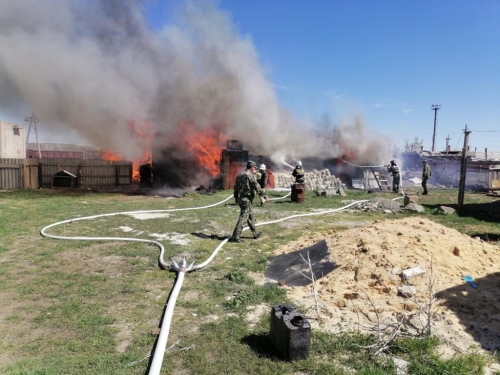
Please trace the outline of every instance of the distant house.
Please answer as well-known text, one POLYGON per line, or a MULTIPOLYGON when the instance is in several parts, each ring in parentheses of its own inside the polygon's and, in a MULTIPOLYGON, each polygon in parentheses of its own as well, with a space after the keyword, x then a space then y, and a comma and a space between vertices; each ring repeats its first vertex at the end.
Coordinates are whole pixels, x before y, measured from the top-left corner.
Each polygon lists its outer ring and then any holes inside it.
MULTIPOLYGON (((41 158, 73 159, 90 160, 96 159, 98 160, 102 159, 102 153, 97 149, 90 146, 84 146, 73 144, 51 143, 40 143, 41 158)), ((38 158, 39 156, 38 145, 35 143, 28 143, 26 151, 26 158, 38 158)))
POLYGON ((25 128, 22 126, 14 124, 4 121, 0 121, 0 158, 24 158, 26 154, 26 149, 25 128))

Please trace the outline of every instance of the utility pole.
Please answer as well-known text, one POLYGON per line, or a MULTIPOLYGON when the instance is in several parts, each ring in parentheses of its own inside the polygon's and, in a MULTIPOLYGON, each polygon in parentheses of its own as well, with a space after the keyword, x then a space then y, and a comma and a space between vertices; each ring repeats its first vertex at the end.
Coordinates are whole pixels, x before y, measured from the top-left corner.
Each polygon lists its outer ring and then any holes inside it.
POLYGON ((34 126, 38 151, 38 156, 40 160, 42 158, 38 134, 37 122, 41 121, 40 120, 36 118, 34 112, 33 112, 31 116, 32 117, 25 118, 25 122, 29 122, 29 127, 26 142, 26 149, 28 149, 28 145, 30 133, 33 126, 34 126))
POLYGON ((440 105, 432 103, 431 105, 431 109, 434 110, 434 125, 432 141, 432 148, 431 150, 434 154, 435 150, 435 144, 436 128, 437 112, 441 107, 440 105))
POLYGON ((446 152, 448 155, 449 151, 449 141, 452 139, 448 136, 450 135, 448 133, 446 140, 446 152))
POLYGON ((461 210, 464 201, 465 189, 466 172, 467 162, 467 157, 468 143, 469 135, 471 131, 467 129, 467 125, 465 125, 464 134, 464 145, 462 151, 461 170, 460 174, 459 193, 457 205, 459 210, 461 210))

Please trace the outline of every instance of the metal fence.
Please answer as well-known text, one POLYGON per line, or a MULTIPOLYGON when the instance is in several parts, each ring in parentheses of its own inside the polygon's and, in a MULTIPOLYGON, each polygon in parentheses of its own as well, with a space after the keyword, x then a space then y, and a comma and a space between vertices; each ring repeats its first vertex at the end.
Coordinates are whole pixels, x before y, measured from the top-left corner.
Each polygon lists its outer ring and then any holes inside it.
POLYGON ((493 151, 486 149, 483 151, 474 151, 473 158, 477 160, 494 161, 500 161, 500 151, 493 151))
POLYGON ((22 188, 22 163, 24 159, 12 159, 0 159, 0 188, 5 189, 11 189, 22 188))

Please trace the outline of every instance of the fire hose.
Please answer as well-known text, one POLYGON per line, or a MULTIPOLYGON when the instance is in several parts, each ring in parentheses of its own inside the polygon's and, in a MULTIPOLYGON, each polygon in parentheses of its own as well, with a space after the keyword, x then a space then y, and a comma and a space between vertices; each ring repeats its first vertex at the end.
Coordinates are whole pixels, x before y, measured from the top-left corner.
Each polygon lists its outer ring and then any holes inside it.
MULTIPOLYGON (((178 265, 172 258, 172 265, 164 260, 165 248, 160 242, 152 240, 122 237, 98 237, 76 236, 64 236, 54 235, 47 233, 48 230, 60 225, 72 223, 79 221, 122 215, 132 215, 148 213, 165 213, 205 209, 217 206, 233 198, 233 194, 219 202, 210 205, 199 207, 193 207, 176 209, 128 211, 103 214, 74 218, 54 223, 47 226, 41 229, 40 234, 44 237, 63 240, 114 241, 139 242, 152 244, 160 248, 159 263, 164 269, 177 272, 177 277, 167 305, 162 324, 149 374, 154 375, 159 374, 162 363, 169 332, 170 325, 176 301, 184 280, 185 273, 201 269, 211 262, 229 238, 224 239, 205 262, 194 266, 194 262, 188 266, 185 258, 182 258, 178 265)), ((268 199, 273 200, 284 199, 290 195, 290 193, 282 197, 268 199)), ((249 229, 247 227, 242 230, 249 229)), ((259 226, 265 223, 260 223, 259 226)))
MULTIPOLYGON (((173 288, 167 303, 167 307, 162 322, 158 339, 156 345, 148 375, 156 375, 160 374, 164 356, 174 309, 176 301, 181 289, 184 279, 186 273, 202 269, 211 262, 222 248, 227 242, 229 238, 224 239, 215 249, 205 262, 195 265, 193 261, 189 266, 184 256, 178 264, 172 258, 172 264, 167 263, 164 259, 165 249, 163 245, 158 241, 134 238, 118 237, 86 237, 78 236, 72 237, 47 234, 47 230, 57 226, 78 221, 121 215, 130 215, 142 213, 162 213, 206 209, 219 205, 231 199, 234 195, 231 195, 220 202, 205 206, 175 209, 161 210, 132 211, 111 213, 75 218, 54 223, 45 227, 40 231, 41 235, 48 238, 66 240, 120 241, 140 242, 153 244, 160 249, 159 260, 160 265, 165 269, 177 272, 177 277, 173 288)), ((257 223, 254 226, 261 226, 278 223, 284 221, 296 218, 321 215, 331 213, 338 212, 360 203, 366 202, 368 200, 360 200, 348 204, 339 208, 311 213, 297 214, 275 220, 257 223)), ((291 192, 283 197, 273 198, 269 200, 283 199, 289 196, 291 192)), ((250 227, 245 227, 243 231, 248 230, 250 227)))

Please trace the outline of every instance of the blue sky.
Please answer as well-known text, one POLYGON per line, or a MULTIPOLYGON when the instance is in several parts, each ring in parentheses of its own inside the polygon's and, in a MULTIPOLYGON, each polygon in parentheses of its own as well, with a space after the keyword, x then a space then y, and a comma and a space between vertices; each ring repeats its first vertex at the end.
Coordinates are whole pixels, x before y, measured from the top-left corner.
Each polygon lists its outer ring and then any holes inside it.
MULTIPOLYGON (((452 149, 461 149, 463 142, 463 129, 466 124, 471 131, 470 146, 500 151, 500 0, 441 0, 437 1, 349 0, 221 0, 218 7, 229 14, 238 33, 252 41, 282 106, 299 118, 318 123, 323 115, 328 114, 334 123, 352 120, 353 116, 360 115, 369 127, 392 138, 400 147, 406 139, 422 138, 426 149, 431 149, 434 118, 431 103, 441 104, 437 119, 436 149, 443 150, 449 134, 452 149)), ((172 19, 173 11, 181 0, 159 0, 148 7, 148 20, 154 29, 159 30, 172 19)))

